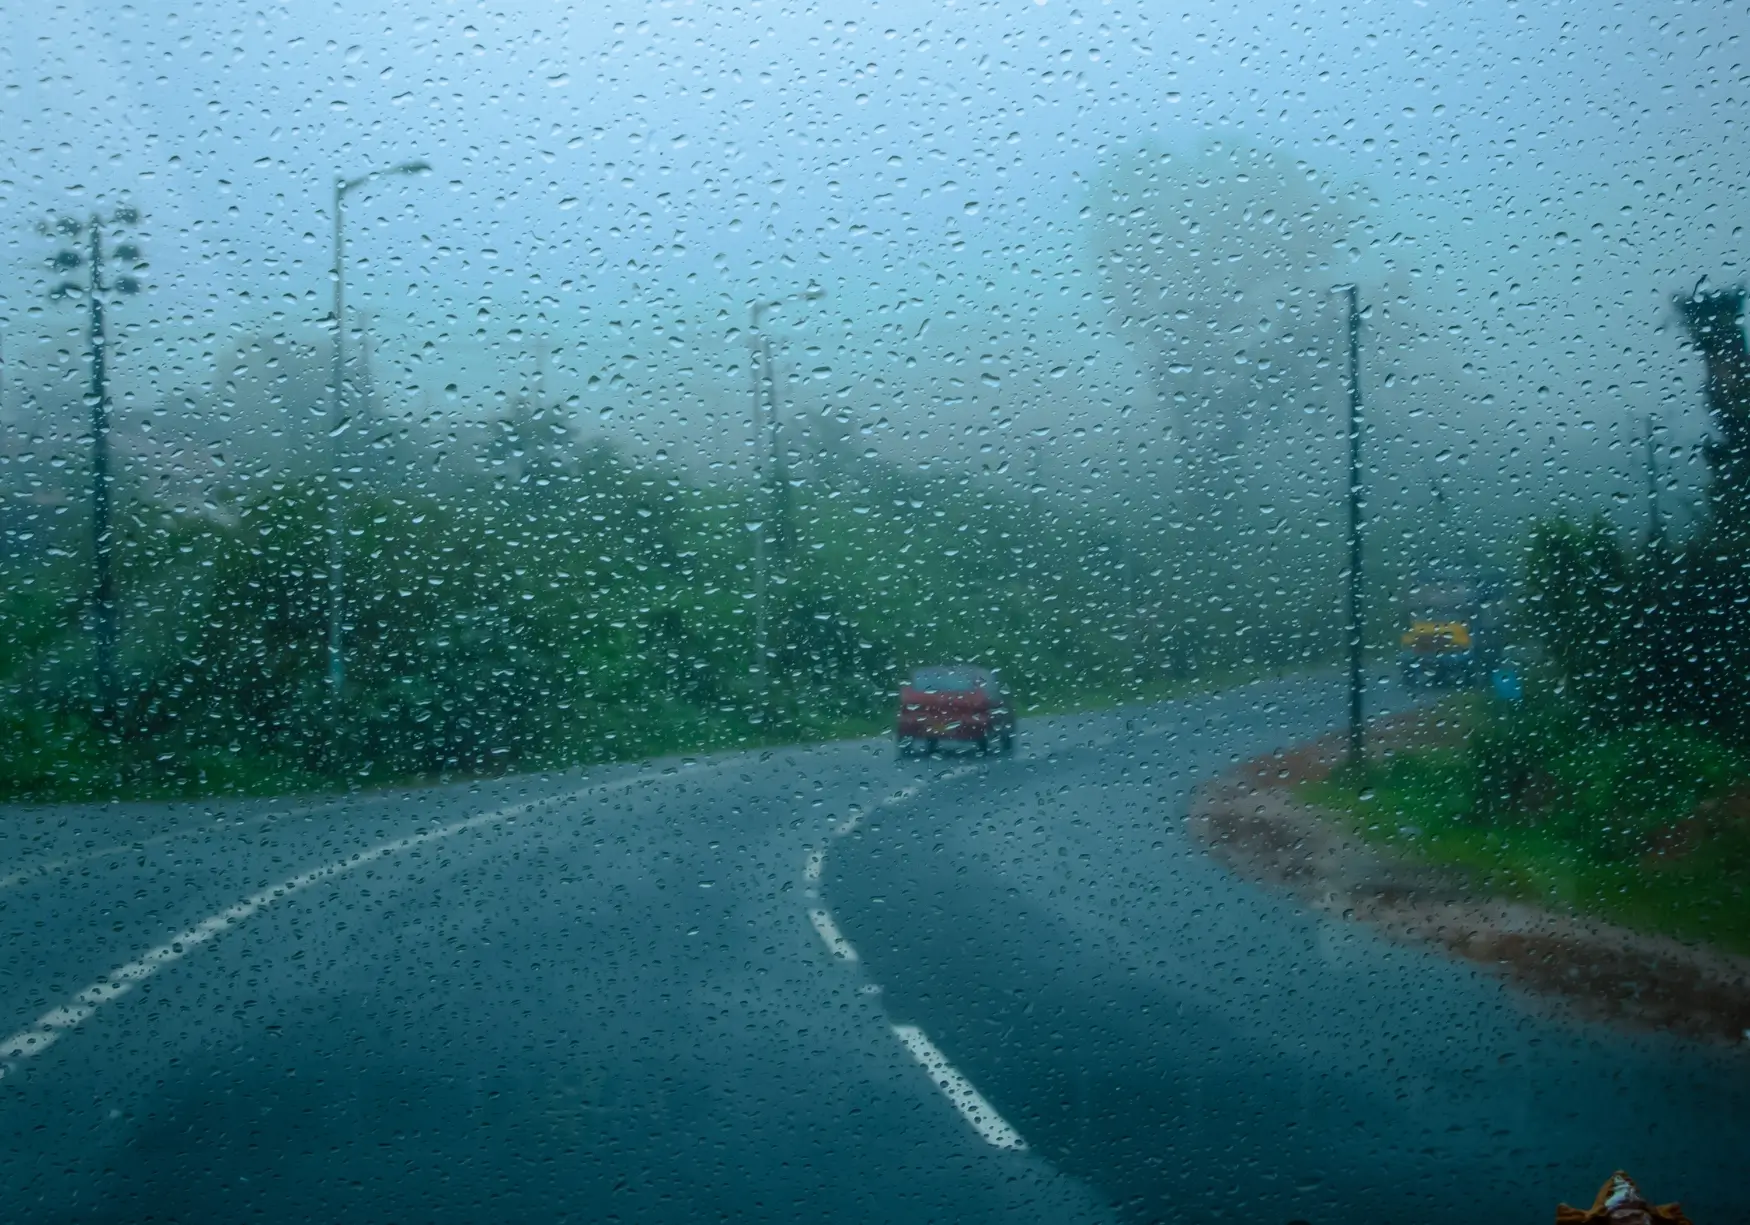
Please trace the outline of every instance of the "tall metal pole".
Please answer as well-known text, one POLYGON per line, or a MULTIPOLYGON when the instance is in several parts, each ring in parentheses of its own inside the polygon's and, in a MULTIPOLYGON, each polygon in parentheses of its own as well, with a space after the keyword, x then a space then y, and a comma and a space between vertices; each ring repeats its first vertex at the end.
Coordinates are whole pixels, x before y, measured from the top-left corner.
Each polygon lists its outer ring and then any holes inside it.
POLYGON ((103 301, 101 221, 93 216, 90 232, 89 320, 91 363, 89 392, 93 441, 92 479, 94 574, 94 609, 96 621, 96 660, 99 704, 106 719, 112 713, 116 694, 116 659, 119 639, 112 559, 113 541, 111 522, 105 327, 103 301))
POLYGON ((768 365, 765 341, 760 331, 760 318, 766 302, 750 303, 750 362, 753 398, 753 420, 756 437, 756 495, 760 504, 754 509, 758 526, 755 537, 755 665, 758 674, 759 696, 762 719, 768 710, 770 685, 769 650, 770 518, 773 509, 769 486, 772 473, 772 463, 765 384, 768 365))
POLYGON ((347 193, 385 174, 413 175, 430 170, 429 163, 417 160, 363 174, 349 180, 337 175, 334 181, 332 214, 333 230, 333 306, 334 334, 330 388, 331 485, 328 491, 328 681, 331 697, 337 702, 343 694, 345 676, 344 635, 344 500, 341 485, 344 469, 345 396, 344 387, 345 345, 344 288, 344 201, 347 193))
POLYGON ((780 451, 775 380, 769 342, 760 329, 763 310, 792 300, 815 301, 825 296, 825 290, 811 283, 805 291, 782 299, 751 302, 749 342, 755 430, 758 438, 758 520, 760 527, 755 541, 756 599, 755 646, 763 715, 770 714, 770 666, 773 653, 769 601, 775 563, 782 564, 789 547, 788 501, 787 475, 780 451))
POLYGON ((1664 533, 1658 505, 1657 474, 1653 419, 1649 416, 1647 420, 1644 440, 1645 494, 1647 506, 1647 540, 1650 546, 1659 543, 1664 533))
POLYGON ((1349 453, 1348 506, 1349 557, 1348 578, 1349 759, 1356 767, 1364 763, 1363 691, 1362 649, 1363 645, 1361 498, 1361 400, 1359 356, 1360 311, 1357 285, 1347 285, 1349 369, 1349 414, 1348 431, 1349 453))
POLYGON ((343 386, 345 357, 343 208, 347 182, 336 176, 333 197, 333 306, 334 334, 331 353, 330 418, 331 471, 327 500, 328 549, 328 682, 331 698, 338 703, 344 689, 344 508, 341 496, 343 465, 344 391, 343 386))

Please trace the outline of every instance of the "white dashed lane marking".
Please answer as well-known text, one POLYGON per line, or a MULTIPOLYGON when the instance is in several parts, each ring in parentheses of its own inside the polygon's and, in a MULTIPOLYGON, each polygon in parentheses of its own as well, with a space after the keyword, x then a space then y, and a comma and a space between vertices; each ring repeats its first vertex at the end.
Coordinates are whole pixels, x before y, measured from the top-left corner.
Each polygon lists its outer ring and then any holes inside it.
POLYGON ((850 962, 857 962, 859 958, 854 948, 845 938, 837 927, 829 912, 823 908, 812 908, 809 913, 810 921, 830 952, 839 959, 850 962))
MULTIPOLYGON (((894 1024, 891 1031, 931 1077, 931 1081, 983 1140, 995 1147, 1008 1150, 1026 1150, 1024 1140, 917 1025, 894 1024)), ((841 961, 856 963, 859 959, 855 949, 844 936, 825 907, 816 905, 809 910, 809 919, 830 953, 841 961)), ((804 864, 805 897, 817 899, 828 847, 809 849, 804 864)), ((922 792, 924 784, 911 784, 896 791, 876 807, 888 807, 914 798, 922 792)), ((864 814, 857 811, 831 828, 830 840, 841 838, 858 829, 864 814)), ((938 776, 933 782, 945 782, 977 772, 977 767, 963 766, 938 776)), ((859 989, 866 994, 880 994, 880 985, 866 981, 859 989)))
POLYGON ((896 1024, 892 1026, 893 1032, 923 1067, 941 1092, 986 1142, 1000 1149, 1023 1150, 1027 1147, 1023 1138, 949 1061, 917 1026, 896 1024))

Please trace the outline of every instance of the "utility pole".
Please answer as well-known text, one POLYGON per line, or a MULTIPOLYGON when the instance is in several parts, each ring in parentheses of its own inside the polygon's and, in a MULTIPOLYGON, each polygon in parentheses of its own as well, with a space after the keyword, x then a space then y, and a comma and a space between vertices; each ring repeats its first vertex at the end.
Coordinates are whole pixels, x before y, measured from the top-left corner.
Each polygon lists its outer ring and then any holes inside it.
POLYGON ((1347 592, 1349 699, 1349 724, 1348 747, 1350 763, 1357 768, 1364 763, 1363 683, 1362 528, 1361 416, 1362 404, 1360 383, 1359 340, 1361 321, 1357 285, 1351 284, 1344 288, 1348 310, 1349 412, 1348 424, 1349 468, 1347 500, 1349 558, 1347 592))
POLYGON ((813 283, 804 291, 779 300, 757 300, 750 303, 750 362, 757 461, 758 528, 755 541, 755 654, 759 683, 762 720, 771 714, 771 668, 774 651, 771 633, 771 592, 775 576, 774 553, 779 564, 786 562, 790 538, 788 518, 788 476, 781 452, 775 382, 769 342, 761 330, 763 312, 790 300, 815 301, 825 296, 825 291, 813 283))
POLYGON ((771 452, 765 382, 767 365, 765 339, 760 331, 761 315, 768 303, 750 303, 750 366, 753 402, 753 423, 756 440, 756 484, 755 579, 755 621, 754 650, 762 718, 767 711, 770 684, 768 591, 769 575, 769 516, 773 508, 768 486, 771 475, 771 452))
POLYGON ((344 276, 344 207, 347 194, 386 174, 415 175, 431 169, 425 161, 410 161, 385 170, 377 170, 349 179, 337 175, 333 185, 332 212, 333 264, 332 268, 334 337, 331 351, 330 406, 331 483, 327 493, 328 545, 327 556, 328 596, 328 685, 331 698, 337 705, 344 691, 345 671, 344 636, 345 609, 344 600, 344 504, 341 487, 346 449, 342 439, 348 427, 344 388, 345 354, 344 276))
POLYGON ((1645 493, 1647 508, 1647 541, 1649 546, 1657 546, 1663 540, 1663 527, 1658 504, 1657 473, 1654 432, 1656 427, 1650 414, 1646 421, 1644 436, 1645 493))
POLYGON ((95 701, 103 719, 112 719, 116 708, 119 626, 113 562, 113 544, 106 349, 105 296, 110 293, 137 294, 142 286, 134 275, 122 275, 112 283, 105 280, 104 268, 107 258, 139 268, 144 263, 139 247, 131 242, 119 242, 106 252, 104 229, 137 225, 141 216, 133 207, 121 207, 107 217, 95 214, 86 223, 67 216, 38 224, 40 234, 60 237, 69 244, 50 257, 51 266, 65 275, 84 268, 83 283, 69 279, 54 287, 49 295, 60 300, 84 294, 88 313, 89 381, 86 397, 91 417, 92 446, 92 535, 93 565, 91 601, 95 626, 95 701), (81 252, 76 245, 82 238, 86 249, 81 252))
POLYGON ((113 537, 111 521, 106 358, 106 338, 103 299, 99 288, 102 251, 100 228, 95 218, 90 228, 88 261, 91 269, 89 303, 90 383, 88 393, 93 441, 92 480, 94 572, 94 594, 99 701, 105 713, 112 711, 116 693, 116 656, 119 639, 113 569, 113 537))

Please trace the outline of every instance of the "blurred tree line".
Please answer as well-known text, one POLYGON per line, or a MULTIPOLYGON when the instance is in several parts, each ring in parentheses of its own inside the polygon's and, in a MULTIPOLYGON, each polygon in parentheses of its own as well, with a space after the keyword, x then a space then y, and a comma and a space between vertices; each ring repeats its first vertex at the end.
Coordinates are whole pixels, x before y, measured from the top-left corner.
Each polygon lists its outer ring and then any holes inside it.
POLYGON ((1032 707, 1141 698, 1190 671, 1303 660, 1332 644, 1296 634, 1183 636, 1198 616, 1244 626, 1225 593, 1187 589, 1159 543, 1162 515, 1125 521, 1065 502, 871 462, 793 482, 783 559, 771 590, 774 662, 765 681, 754 660, 755 530, 768 531, 747 487, 701 485, 677 469, 631 462, 607 446, 560 446, 537 423, 521 422, 477 479, 436 492, 376 483, 346 489, 346 690, 337 703, 326 688, 327 475, 295 476, 201 513, 177 513, 139 496, 123 504, 116 555, 123 634, 120 694, 111 710, 93 707, 86 557, 74 513, 33 523, 48 546, 0 563, 0 795, 13 799, 269 791, 560 767, 598 760, 882 730, 902 668, 945 658, 996 664, 1032 707))
POLYGON ((1586 523, 1554 518, 1534 528, 1526 565, 1525 626, 1548 658, 1549 682, 1530 686, 1520 704, 1497 701, 1486 708, 1451 775, 1468 824, 1539 829, 1569 851, 1597 863, 1624 861, 1699 837, 1709 840, 1708 875, 1697 896, 1716 896, 1721 879, 1736 880, 1750 858, 1750 828, 1736 823, 1750 757, 1750 541, 1750 360, 1741 323, 1744 294, 1734 290, 1679 299, 1678 310, 1707 371, 1706 398, 1715 433, 1706 451, 1711 470, 1706 517, 1686 539, 1669 540, 1655 518, 1642 540, 1623 543, 1601 515, 1586 523))
POLYGON ((1525 627, 1544 651, 1520 697, 1511 684, 1445 708, 1437 718, 1467 729, 1462 747, 1428 747, 1341 772, 1332 796, 1353 813, 1362 836, 1467 875, 1481 892, 1537 899, 1642 929, 1744 952, 1750 918, 1750 702, 1750 427, 1750 358, 1741 323, 1744 294, 1735 290, 1680 299, 1678 309, 1707 370, 1706 399, 1713 426, 1706 517, 1680 541, 1667 538, 1654 515, 1643 539, 1624 543, 1601 516, 1587 523, 1550 519, 1535 529, 1526 561, 1525 627))
POLYGON ((1706 450, 1711 473, 1706 519, 1687 540, 1670 541, 1652 524, 1644 541, 1622 545, 1601 517, 1585 525, 1557 519, 1537 527, 1527 563, 1529 624, 1560 672, 1568 694, 1598 731, 1654 721, 1691 725, 1743 746, 1750 741, 1750 550, 1750 357, 1742 327, 1743 291, 1730 290, 1680 299, 1677 305, 1690 338, 1706 365, 1706 401, 1715 433, 1706 450))

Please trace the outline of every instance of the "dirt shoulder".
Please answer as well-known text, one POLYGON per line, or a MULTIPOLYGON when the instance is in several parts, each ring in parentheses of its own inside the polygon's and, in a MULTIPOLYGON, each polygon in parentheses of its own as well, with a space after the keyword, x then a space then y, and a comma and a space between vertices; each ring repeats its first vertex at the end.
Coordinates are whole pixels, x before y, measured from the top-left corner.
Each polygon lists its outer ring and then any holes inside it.
MULTIPOLYGON (((1242 764, 1201 788, 1193 799, 1187 826, 1215 857, 1240 874, 1287 890, 1315 910, 1371 924, 1398 941, 1431 944, 1501 974, 1541 1003, 1594 1019, 1717 1043, 1750 1044, 1750 959, 1515 901, 1476 895, 1458 875, 1388 854, 1348 832, 1340 818, 1299 799, 1295 784, 1323 779, 1341 759, 1345 741, 1335 736, 1242 764)), ((1375 722, 1370 728, 1370 756, 1455 738, 1456 728, 1426 710, 1375 722)))

